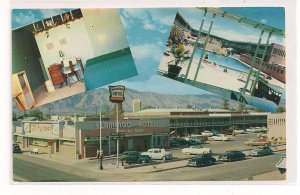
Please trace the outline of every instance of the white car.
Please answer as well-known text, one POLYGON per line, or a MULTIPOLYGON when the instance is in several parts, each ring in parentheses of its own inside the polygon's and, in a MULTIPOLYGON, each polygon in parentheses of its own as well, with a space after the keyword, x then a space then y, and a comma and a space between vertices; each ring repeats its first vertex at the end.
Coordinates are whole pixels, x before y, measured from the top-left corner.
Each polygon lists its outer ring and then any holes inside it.
POLYGON ((151 159, 156 159, 169 160, 173 159, 173 157, 171 153, 166 151, 164 150, 166 149, 154 148, 152 149, 150 149, 146 152, 142 152, 141 155, 147 155, 151 157, 151 159))
POLYGON ((247 128, 246 131, 249 132, 255 133, 258 132, 258 129, 254 127, 249 127, 251 128, 247 128))
POLYGON ((205 131, 201 133, 201 135, 209 137, 213 136, 213 133, 209 131, 205 131))
POLYGON ((234 130, 234 133, 239 134, 245 134, 247 132, 244 130, 234 130))
POLYGON ((231 139, 229 137, 224 134, 219 134, 215 136, 213 136, 210 138, 214 141, 228 141, 231 139))
POLYGON ((210 148, 204 148, 200 146, 191 146, 188 148, 184 148, 182 149, 182 153, 187 154, 185 155, 194 154, 202 154, 211 153, 212 151, 212 149, 210 148))

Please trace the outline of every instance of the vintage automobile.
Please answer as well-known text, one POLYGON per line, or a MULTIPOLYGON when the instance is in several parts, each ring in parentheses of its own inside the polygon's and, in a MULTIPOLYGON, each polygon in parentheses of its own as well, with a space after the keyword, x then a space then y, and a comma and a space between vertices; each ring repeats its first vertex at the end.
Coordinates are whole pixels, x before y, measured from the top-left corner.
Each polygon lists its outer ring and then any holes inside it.
POLYGON ((226 161, 230 162, 238 160, 242 160, 245 159, 246 156, 243 152, 239 151, 231 150, 233 151, 226 151, 225 153, 218 156, 218 160, 222 161, 226 161))
POLYGON ((176 138, 172 138, 171 140, 170 138, 170 146, 173 147, 179 147, 180 145, 180 144, 176 138))
POLYGON ((183 138, 186 140, 191 144, 189 145, 197 145, 205 143, 204 142, 204 141, 199 139, 193 138, 183 138))
POLYGON ((223 134, 219 134, 215 136, 213 136, 212 135, 211 140, 216 141, 228 141, 231 139, 229 137, 223 134))
POLYGON ((212 149, 210 148, 205 148, 201 146, 191 146, 188 148, 184 148, 182 149, 182 153, 187 154, 185 155, 194 154, 200 154, 211 153, 212 151, 212 149))
POLYGON ((271 142, 265 138, 260 138, 258 139, 253 139, 245 142, 246 145, 253 146, 270 146, 271 144, 271 142))
POLYGON ((150 149, 146 152, 142 152, 141 155, 147 155, 151 157, 151 159, 156 159, 169 160, 173 159, 173 157, 171 153, 166 151, 164 150, 166 149, 155 148, 151 148, 153 149, 150 149))
POLYGON ((238 130, 234 130, 234 133, 237 134, 245 134, 247 132, 244 130, 236 129, 238 130))
POLYGON ((258 129, 254 127, 249 127, 251 128, 247 128, 246 131, 249 132, 254 133, 258 132, 258 129))
POLYGON ((257 148, 253 149, 250 153, 250 156, 261 156, 270 155, 274 152, 273 151, 270 147, 266 146, 265 147, 257 148))
POLYGON ((215 130, 210 131, 214 134, 212 135, 215 136, 221 133, 219 132, 221 131, 215 130))
POLYGON ((249 127, 251 128, 247 128, 246 131, 248 132, 257 133, 262 132, 266 132, 268 129, 265 127, 249 127))
POLYGON ((126 151, 120 156, 120 160, 128 164, 142 164, 151 162, 151 160, 150 156, 146 155, 142 155, 137 151, 126 151))
POLYGON ((201 135, 209 137, 213 136, 213 133, 209 131, 205 131, 201 133, 201 135))
POLYGON ((265 133, 258 133, 257 136, 259 138, 268 138, 268 135, 265 133))
POLYGON ((215 163, 216 161, 216 159, 215 158, 210 155, 212 154, 200 154, 202 155, 198 155, 193 158, 189 160, 188 161, 187 166, 196 167, 211 165, 215 163))
POLYGON ((14 143, 12 147, 13 147, 13 153, 22 153, 22 152, 19 145, 16 143, 14 143))

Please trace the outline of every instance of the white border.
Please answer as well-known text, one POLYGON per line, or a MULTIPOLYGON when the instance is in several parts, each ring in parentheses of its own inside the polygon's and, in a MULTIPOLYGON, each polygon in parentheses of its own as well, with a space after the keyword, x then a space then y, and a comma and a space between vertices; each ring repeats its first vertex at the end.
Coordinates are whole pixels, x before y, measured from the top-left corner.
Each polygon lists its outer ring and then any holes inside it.
MULTIPOLYGON (((4 179, 6 193, 0 193, 3 194, 15 193, 22 194, 26 193, 55 194, 67 193, 80 194, 88 192, 95 193, 99 193, 99 188, 103 189, 106 193, 110 194, 111 190, 122 193, 139 194, 153 194, 157 192, 187 194, 189 190, 198 194, 206 193, 215 194, 219 193, 226 194, 257 194, 270 193, 274 194, 293 193, 294 195, 299 185, 299 170, 296 165, 299 160, 299 151, 298 147, 299 137, 297 121, 298 118, 299 106, 296 101, 299 96, 299 78, 297 81, 297 73, 299 76, 299 60, 296 59, 296 49, 299 49, 299 38, 296 37, 296 12, 298 21, 300 15, 296 11, 296 0, 197 0, 154 0, 150 1, 134 0, 109 0, 111 1, 100 0, 96 2, 89 0, 84 1, 70 0, 54 0, 50 1, 36 0, 15 0, 11 3, 7 0, 2 0, 0 6, 1 12, 1 29, 0 27, 1 47, 0 82, 2 90, 0 94, 1 106, 0 110, 1 114, 0 121, 1 126, 0 130, 2 136, 0 141, 1 161, 0 165, 1 169, 1 184, 4 179), (57 183, 50 185, 43 184, 17 185, 11 183, 12 173, 11 156, 11 135, 10 130, 12 126, 11 121, 11 85, 10 81, 11 69, 11 8, 51 8, 100 7, 150 7, 196 7, 194 6, 209 7, 242 7, 240 6, 255 7, 282 6, 286 8, 286 38, 287 62, 288 66, 287 71, 287 143, 288 167, 287 180, 278 182, 277 181, 245 182, 226 182, 222 181, 216 182, 181 182, 127 183, 109 183, 110 185, 105 185, 98 183, 83 183, 79 187, 74 183, 68 183, 68 185, 64 185, 57 183), (115 184, 122 184, 114 188, 115 184), (190 184, 188 185, 177 185, 179 184, 190 184), (231 184, 240 184, 238 185, 229 185, 231 184)), ((2 184, 0 190, 3 191, 2 184)), ((299 31, 299 24, 297 26, 299 31)))

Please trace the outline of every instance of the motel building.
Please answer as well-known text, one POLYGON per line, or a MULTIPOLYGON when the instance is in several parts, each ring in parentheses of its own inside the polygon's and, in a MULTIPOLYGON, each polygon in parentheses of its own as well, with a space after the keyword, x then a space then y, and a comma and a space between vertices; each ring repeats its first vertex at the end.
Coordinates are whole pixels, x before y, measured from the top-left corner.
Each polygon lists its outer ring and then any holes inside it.
MULTIPOLYGON (((219 109, 196 110, 190 109, 178 109, 148 109, 131 113, 124 113, 123 119, 119 121, 119 130, 125 132, 125 138, 120 141, 120 153, 129 150, 145 151, 150 148, 169 148, 170 136, 184 136, 192 134, 200 133, 205 130, 224 130, 228 129, 232 126, 236 126, 240 129, 245 129, 249 127, 266 127, 268 113, 262 113, 248 112, 242 113, 219 109)), ((38 148, 40 153, 47 153, 53 155, 58 155, 64 158, 73 159, 79 159, 92 157, 96 157, 96 152, 99 147, 100 124, 98 119, 94 117, 92 121, 89 117, 63 118, 53 117, 53 121, 34 121, 30 120, 14 121, 13 126, 13 141, 19 144, 22 149, 32 151, 33 148, 38 148)), ((111 155, 116 154, 116 141, 111 137, 111 133, 116 131, 116 121, 105 118, 102 122, 102 147, 105 155, 111 155)))

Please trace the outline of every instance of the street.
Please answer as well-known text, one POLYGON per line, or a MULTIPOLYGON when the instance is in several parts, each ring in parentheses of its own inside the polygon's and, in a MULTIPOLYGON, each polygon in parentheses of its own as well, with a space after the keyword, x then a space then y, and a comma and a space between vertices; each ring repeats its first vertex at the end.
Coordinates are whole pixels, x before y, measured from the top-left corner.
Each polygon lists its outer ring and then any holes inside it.
MULTIPOLYGON (((118 169, 116 166, 116 158, 107 159, 103 161, 104 170, 99 171, 99 160, 93 158, 80 160, 66 161, 51 158, 47 155, 40 154, 36 155, 32 155, 28 153, 18 154, 13 154, 13 169, 14 181, 58 182, 60 181, 64 182, 73 181, 77 182, 82 181, 84 182, 89 181, 116 182, 129 181, 212 181, 244 180, 253 179, 254 176, 262 174, 276 171, 275 165, 285 153, 285 151, 276 152, 272 155, 263 157, 247 157, 244 161, 230 162, 218 162, 212 166, 196 168, 192 167, 186 167, 187 159, 194 157, 191 155, 184 155, 179 148, 170 150, 176 160, 160 164, 137 167, 125 169, 120 165, 118 169)), ((258 134, 253 134, 239 135, 232 137, 232 141, 225 142, 219 141, 209 141, 202 147, 209 147, 213 149, 213 153, 222 153, 228 150, 243 150, 245 154, 253 148, 243 143, 249 139, 256 138, 258 134)), ((268 179, 270 180, 285 179, 285 175, 279 175, 268 179)))

